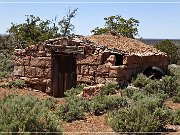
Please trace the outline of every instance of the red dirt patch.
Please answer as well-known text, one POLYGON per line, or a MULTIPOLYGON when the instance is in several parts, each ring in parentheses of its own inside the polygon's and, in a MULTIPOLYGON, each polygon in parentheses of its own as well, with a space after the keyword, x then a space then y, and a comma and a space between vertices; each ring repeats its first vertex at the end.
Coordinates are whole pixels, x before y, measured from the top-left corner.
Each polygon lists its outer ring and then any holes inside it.
POLYGON ((78 120, 74 121, 71 123, 65 123, 63 124, 63 128, 64 132, 68 134, 72 134, 72 135, 76 133, 77 134, 102 134, 115 133, 112 128, 108 125, 106 123, 106 115, 99 116, 95 116, 90 114, 86 114, 86 119, 84 120, 78 120))
POLYGON ((180 109, 180 103, 173 103, 173 101, 169 101, 171 100, 167 101, 166 100, 165 105, 166 105, 173 110, 175 110, 180 109))
POLYGON ((31 95, 41 99, 51 98, 55 99, 56 104, 63 104, 64 102, 64 98, 55 98, 48 95, 47 94, 40 91, 37 91, 29 89, 14 89, 0 88, 0 98, 2 98, 8 95, 14 94, 23 95, 31 95))

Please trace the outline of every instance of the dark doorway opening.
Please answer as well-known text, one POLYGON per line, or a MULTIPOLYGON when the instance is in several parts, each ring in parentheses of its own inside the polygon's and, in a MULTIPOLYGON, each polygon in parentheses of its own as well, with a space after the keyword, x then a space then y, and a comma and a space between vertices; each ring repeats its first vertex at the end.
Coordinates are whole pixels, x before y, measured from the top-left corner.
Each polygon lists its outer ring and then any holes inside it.
POLYGON ((161 79, 163 75, 164 76, 165 75, 164 71, 157 67, 153 66, 146 68, 143 72, 143 74, 150 78, 151 79, 161 79))
POLYGON ((123 65, 123 55, 116 53, 111 53, 111 55, 115 55, 116 59, 115 66, 123 65))
POLYGON ((77 80, 76 67, 76 55, 70 54, 64 54, 60 53, 52 52, 52 80, 53 96, 56 97, 62 97, 64 96, 64 92, 69 89, 73 87, 76 87, 77 80))

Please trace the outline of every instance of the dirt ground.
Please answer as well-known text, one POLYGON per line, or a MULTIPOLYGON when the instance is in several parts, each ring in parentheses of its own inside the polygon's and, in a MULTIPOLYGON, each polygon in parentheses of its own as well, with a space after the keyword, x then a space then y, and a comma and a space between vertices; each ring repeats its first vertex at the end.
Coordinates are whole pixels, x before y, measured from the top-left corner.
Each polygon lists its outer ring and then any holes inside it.
MULTIPOLYGON (((95 116, 91 114, 86 114, 86 118, 83 120, 77 120, 70 123, 66 123, 64 122, 62 126, 63 126, 64 135, 65 134, 72 135, 77 134, 86 135, 101 134, 105 135, 108 134, 119 134, 115 132, 114 132, 112 128, 108 125, 106 123, 106 114, 101 116, 95 116)), ((52 97, 40 91, 28 89, 12 89, 0 88, 0 98, 2 98, 7 95, 11 94, 26 95, 31 95, 37 97, 41 99, 49 98, 53 98, 52 97)), ((176 109, 180 109, 180 104, 178 103, 174 103, 171 101, 167 101, 165 104, 169 107, 174 110, 176 109)), ((176 135, 180 134, 180 126, 167 125, 168 128, 177 130, 177 132, 174 132, 168 134, 170 135, 176 135)), ((60 105, 64 103, 64 99, 62 98, 54 98, 56 102, 56 104, 60 105)))

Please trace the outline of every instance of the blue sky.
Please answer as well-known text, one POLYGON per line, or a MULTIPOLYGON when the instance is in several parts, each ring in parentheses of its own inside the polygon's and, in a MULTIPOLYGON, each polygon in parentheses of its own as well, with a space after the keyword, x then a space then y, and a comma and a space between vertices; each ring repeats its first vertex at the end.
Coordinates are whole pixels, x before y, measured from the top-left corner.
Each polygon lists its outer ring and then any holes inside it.
POLYGON ((132 17, 140 21, 140 25, 138 28, 140 37, 145 38, 150 38, 173 39, 180 39, 180 1, 176 0, 172 1, 168 0, 157 0, 153 3, 152 1, 142 0, 127 0, 129 1, 115 0, 111 1, 105 0, 83 0, 51 0, 53 1, 47 0, 25 0, 27 1, 21 0, 0 0, 0 33, 4 34, 9 27, 11 26, 11 22, 16 23, 22 23, 26 19, 25 15, 34 14, 32 15, 38 16, 42 19, 53 19, 57 14, 60 20, 65 14, 68 8, 74 9, 75 8, 79 8, 76 18, 74 18, 72 23, 75 25, 74 33, 84 35, 91 35, 90 31, 94 28, 98 26, 99 27, 104 27, 104 22, 103 18, 108 16, 115 15, 120 15, 126 19, 132 17), (57 3, 59 2, 68 2, 66 3, 57 3), (47 2, 53 2, 55 3, 44 3, 47 2), (40 2, 38 3, 32 3, 34 2, 40 2), (75 3, 69 3, 73 1, 75 3), (128 2, 126 3, 120 3, 122 2, 128 2), (28 2, 30 3, 23 3, 28 2))

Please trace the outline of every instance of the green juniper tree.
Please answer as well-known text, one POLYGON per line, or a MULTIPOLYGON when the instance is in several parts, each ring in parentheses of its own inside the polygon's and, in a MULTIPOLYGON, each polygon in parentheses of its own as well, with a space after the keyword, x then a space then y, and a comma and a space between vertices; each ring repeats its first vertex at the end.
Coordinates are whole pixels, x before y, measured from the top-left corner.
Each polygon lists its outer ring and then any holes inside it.
POLYGON ((138 35, 138 31, 137 27, 139 26, 139 21, 133 18, 125 19, 121 16, 119 15, 115 15, 117 16, 112 16, 104 18, 105 22, 105 26, 106 27, 102 28, 97 27, 91 31, 94 35, 98 35, 106 33, 112 33, 116 35, 121 35, 125 37, 132 38, 133 38, 138 35))

